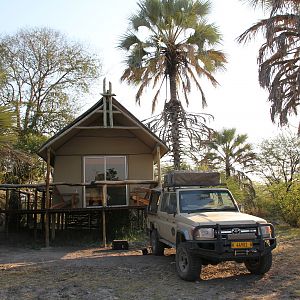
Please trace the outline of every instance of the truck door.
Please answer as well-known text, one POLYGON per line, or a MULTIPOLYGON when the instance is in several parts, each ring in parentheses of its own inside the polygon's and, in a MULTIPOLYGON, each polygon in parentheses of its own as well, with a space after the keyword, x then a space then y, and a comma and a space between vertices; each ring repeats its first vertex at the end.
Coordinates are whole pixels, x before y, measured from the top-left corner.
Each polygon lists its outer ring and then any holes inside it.
POLYGON ((166 240, 174 244, 175 244, 176 240, 176 226, 175 219, 177 211, 177 206, 176 193, 174 192, 167 192, 169 193, 164 193, 161 205, 159 213, 158 211, 158 216, 160 221, 159 228, 160 236, 166 240))

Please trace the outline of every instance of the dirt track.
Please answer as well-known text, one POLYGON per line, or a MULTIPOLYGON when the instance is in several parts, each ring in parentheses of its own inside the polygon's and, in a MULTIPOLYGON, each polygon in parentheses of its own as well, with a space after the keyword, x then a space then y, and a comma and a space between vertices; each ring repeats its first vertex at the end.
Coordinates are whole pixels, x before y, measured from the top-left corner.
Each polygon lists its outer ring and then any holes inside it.
POLYGON ((0 246, 0 299, 300 299, 300 239, 294 239, 287 242, 282 242, 274 252, 274 262, 271 271, 263 277, 250 275, 242 264, 228 263, 217 266, 209 266, 204 268, 198 282, 186 282, 179 279, 175 271, 174 254, 173 250, 168 250, 165 257, 156 257, 152 255, 142 255, 141 251, 137 250, 118 252, 100 248, 77 249, 79 248, 54 248, 38 250, 14 248, 0 246))

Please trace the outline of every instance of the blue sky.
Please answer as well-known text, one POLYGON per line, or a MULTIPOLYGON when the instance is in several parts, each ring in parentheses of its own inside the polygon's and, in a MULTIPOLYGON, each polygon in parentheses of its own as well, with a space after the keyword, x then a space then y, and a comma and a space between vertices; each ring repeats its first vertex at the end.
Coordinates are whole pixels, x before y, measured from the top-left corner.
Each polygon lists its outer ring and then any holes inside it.
MULTIPOLYGON (((99 55, 103 62, 103 75, 112 82, 114 91, 119 101, 141 120, 151 116, 151 90, 148 91, 143 99, 141 108, 135 104, 134 96, 137 89, 119 81, 123 67, 123 55, 116 47, 119 38, 127 31, 127 18, 137 10, 137 0, 112 0, 108 1, 98 0, 0 0, 0 34, 11 34, 24 27, 46 26, 60 31, 67 35, 70 39, 82 42, 99 55)), ((256 59, 259 46, 262 40, 258 38, 253 42, 245 46, 236 44, 235 38, 256 21, 263 17, 262 12, 251 8, 238 0, 213 0, 210 20, 218 26, 223 35, 223 45, 219 48, 228 54, 228 60, 227 71, 215 75, 220 84, 218 88, 212 88, 208 82, 202 81, 208 104, 204 112, 213 114, 215 119, 210 125, 216 129, 236 127, 240 133, 247 133, 252 143, 276 134, 277 125, 272 125, 269 114, 269 105, 267 101, 267 93, 259 87, 256 59)), ((86 109, 99 99, 103 87, 99 86, 92 93, 83 100, 82 109, 86 109)), ((187 110, 197 112, 203 112, 199 95, 196 91, 191 95, 191 103, 187 110)), ((158 105, 157 114, 162 107, 158 105)), ((103 82, 101 77, 99 82, 103 82)))

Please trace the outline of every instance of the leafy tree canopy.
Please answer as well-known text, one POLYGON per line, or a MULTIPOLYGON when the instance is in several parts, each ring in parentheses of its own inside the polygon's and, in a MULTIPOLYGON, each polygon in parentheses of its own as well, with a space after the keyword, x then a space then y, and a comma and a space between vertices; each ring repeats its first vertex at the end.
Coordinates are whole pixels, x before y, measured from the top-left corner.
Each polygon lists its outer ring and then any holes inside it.
POLYGON ((80 93, 87 92, 92 81, 98 76, 100 64, 97 58, 93 55, 87 52, 81 44, 73 42, 69 42, 65 36, 59 32, 48 28, 22 29, 14 35, 4 36, 0 41, 1 48, 0 64, 5 75, 3 85, 0 85, 0 100, 3 105, 9 105, 15 108, 16 120, 16 125, 19 133, 26 134, 30 132, 41 134, 50 134, 55 132, 60 129, 73 118, 75 112, 78 105, 76 101, 80 93))
POLYGON ((300 138, 293 134, 281 134, 276 137, 263 141, 260 146, 258 158, 259 162, 257 166, 258 173, 265 179, 268 185, 283 183, 287 191, 290 189, 293 183, 297 178, 300 174, 300 138))
POLYGON ((14 142, 16 137, 15 134, 14 130, 15 126, 15 119, 14 114, 8 107, 0 106, 0 146, 1 146, 14 142))

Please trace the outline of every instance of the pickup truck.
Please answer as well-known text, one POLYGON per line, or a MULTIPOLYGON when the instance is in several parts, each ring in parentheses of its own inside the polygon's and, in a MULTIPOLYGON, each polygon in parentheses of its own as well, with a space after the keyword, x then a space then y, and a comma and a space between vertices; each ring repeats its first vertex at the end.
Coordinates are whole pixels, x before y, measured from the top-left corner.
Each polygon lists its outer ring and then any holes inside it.
POLYGON ((253 274, 264 274, 270 270, 272 263, 272 251, 276 246, 276 239, 273 225, 261 218, 241 212, 230 191, 226 188, 219 186, 219 175, 208 173, 201 173, 198 182, 194 172, 189 182, 189 173, 184 172, 183 176, 179 173, 175 174, 175 178, 171 184, 165 182, 164 187, 160 189, 153 189, 151 193, 147 216, 147 228, 150 234, 150 243, 154 255, 163 255, 164 249, 172 247, 176 249, 176 269, 179 276, 182 280, 193 281, 198 280, 200 276, 202 265, 215 264, 224 261, 234 261, 245 264, 246 268, 253 274), (217 180, 202 180, 207 176, 217 180), (177 180, 176 176, 184 178, 183 182, 177 180))

